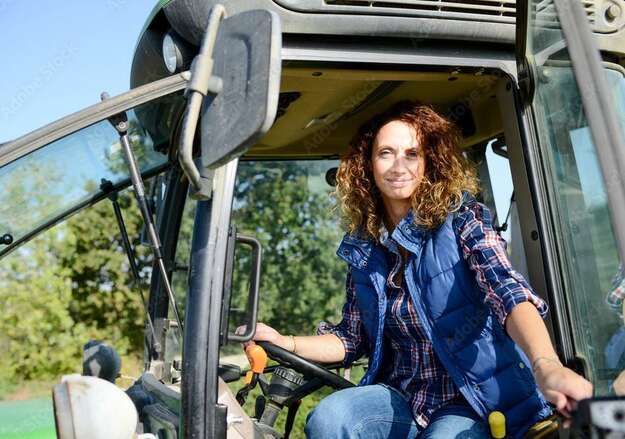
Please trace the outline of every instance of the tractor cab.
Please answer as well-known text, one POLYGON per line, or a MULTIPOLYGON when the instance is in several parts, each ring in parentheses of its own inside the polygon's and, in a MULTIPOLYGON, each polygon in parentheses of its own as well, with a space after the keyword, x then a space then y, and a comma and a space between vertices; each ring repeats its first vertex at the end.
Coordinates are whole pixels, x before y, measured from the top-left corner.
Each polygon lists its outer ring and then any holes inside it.
MULTIPOLYGON (((143 374, 124 392, 99 403, 103 406, 130 398, 129 421, 146 438, 251 438, 302 437, 306 413, 322 395, 357 384, 363 365, 317 364, 263 341, 243 353, 241 344, 251 339, 259 318, 288 333, 314 333, 319 321, 337 321, 344 298, 345 267, 334 254, 342 234, 333 196, 337 164, 360 124, 402 99, 414 99, 430 105, 458 124, 463 154, 475 164, 480 178, 480 199, 493 213, 496 228, 506 240, 511 261, 550 306, 547 325, 562 362, 592 380, 597 398, 580 403, 572 433, 625 433, 621 395, 625 357, 622 263, 625 252, 625 93, 624 10, 608 1, 407 2, 254 0, 249 2, 161 1, 151 15, 137 43, 129 91, 0 146, 0 180, 3 191, 0 257, 19 251, 21 245, 81 210, 110 202, 115 212, 120 251, 128 271, 141 278, 135 261, 148 253, 151 266, 149 292, 139 288, 145 319, 143 374), (141 215, 141 253, 130 238, 116 196, 129 190, 141 215), (234 332, 245 324, 245 334, 234 332)), ((106 394, 90 377, 67 377, 53 391, 58 437, 112 437, 87 419, 98 414, 76 409, 81 387, 93 389, 92 399, 106 394)), ((104 379, 102 371, 115 366, 115 355, 101 355, 84 373, 104 379)), ((563 428, 556 419, 547 419, 529 432, 528 436, 557 435, 563 428)), ((84 358, 99 351, 88 346, 84 358)))

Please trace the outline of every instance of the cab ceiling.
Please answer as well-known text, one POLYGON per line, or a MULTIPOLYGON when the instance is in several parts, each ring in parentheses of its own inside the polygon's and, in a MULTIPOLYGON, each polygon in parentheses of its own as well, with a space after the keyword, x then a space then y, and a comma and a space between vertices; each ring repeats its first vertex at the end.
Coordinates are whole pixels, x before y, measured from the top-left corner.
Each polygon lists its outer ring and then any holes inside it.
POLYGON ((324 157, 341 155, 347 151, 350 141, 361 124, 399 100, 412 99, 433 105, 436 109, 448 115, 454 115, 463 132, 462 147, 468 147, 496 137, 503 129, 495 95, 495 87, 499 76, 482 72, 465 73, 456 71, 447 72, 373 71, 368 70, 295 68, 285 67, 282 72, 281 95, 277 118, 269 132, 247 153, 248 157, 262 158, 281 157, 324 157))

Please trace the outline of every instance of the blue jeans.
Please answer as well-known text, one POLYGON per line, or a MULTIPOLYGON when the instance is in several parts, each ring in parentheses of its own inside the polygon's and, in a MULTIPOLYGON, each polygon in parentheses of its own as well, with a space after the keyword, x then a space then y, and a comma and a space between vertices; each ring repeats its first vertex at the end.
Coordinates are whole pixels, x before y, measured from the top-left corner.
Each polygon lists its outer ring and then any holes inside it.
POLYGON ((408 402, 398 391, 382 384, 350 388, 335 392, 322 400, 319 404, 308 416, 305 432, 308 439, 385 438, 399 438, 440 439, 455 438, 459 439, 490 438, 487 426, 477 415, 468 404, 449 404, 436 411, 431 417, 429 425, 423 431, 415 422, 408 402))

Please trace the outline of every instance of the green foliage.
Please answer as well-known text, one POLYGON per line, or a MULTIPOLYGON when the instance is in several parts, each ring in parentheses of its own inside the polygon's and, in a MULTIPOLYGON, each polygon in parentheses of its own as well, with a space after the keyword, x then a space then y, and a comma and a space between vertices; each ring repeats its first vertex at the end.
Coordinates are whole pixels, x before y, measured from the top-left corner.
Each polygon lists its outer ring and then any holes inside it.
MULTIPOLYGON (((144 313, 121 242, 111 203, 106 200, 76 215, 62 225, 55 227, 2 261, 0 268, 0 297, 4 305, 4 319, 0 321, 0 345, 4 353, 0 384, 12 380, 56 379, 61 374, 80 370, 82 345, 88 338, 99 338, 113 344, 122 355, 142 350, 144 313)), ((330 188, 321 177, 328 164, 293 162, 269 163, 241 163, 236 194, 233 222, 241 233, 257 237, 263 245, 260 319, 284 333, 312 333, 320 320, 338 320, 344 297, 345 266, 334 254, 341 235, 329 195, 330 188)), ((119 197, 129 235, 133 241, 142 277, 142 290, 147 291, 152 256, 148 248, 136 245, 142 222, 131 191, 125 191, 119 197)), ((242 309, 247 295, 251 257, 238 247, 233 288, 233 305, 242 309)), ((185 208, 176 261, 178 265, 187 265, 192 231, 194 202, 188 202, 185 208)), ((296 422, 294 437, 301 437, 306 415, 329 390, 313 394, 304 401, 296 422)), ((186 273, 178 270, 173 277, 174 290, 183 305, 186 286, 186 273)), ((230 318, 235 325, 240 315, 230 318)), ((283 428, 282 416, 278 425, 283 428)))
MULTIPOLYGON (((110 201, 106 200, 76 215, 65 223, 46 232, 4 259, 0 267, 0 298, 3 304, 3 317, 0 321, 0 344, 3 354, 0 358, 0 384, 6 385, 12 381, 54 379, 65 373, 81 371, 82 345, 90 338, 101 339, 113 344, 122 355, 132 352, 140 352, 143 341, 143 310, 138 293, 132 282, 127 259, 120 242, 119 232, 110 201)), ((131 237, 138 237, 141 220, 129 193, 120 194, 120 203, 124 210, 126 225, 131 237)), ((139 266, 145 268, 144 279, 149 279, 149 257, 147 248, 137 247, 139 266)))
MULTIPOLYGON (((304 334, 313 332, 318 321, 328 319, 334 321, 339 318, 344 296, 345 265, 335 255, 336 247, 342 234, 338 225, 329 192, 331 188, 319 178, 325 168, 312 162, 243 162, 239 168, 239 182, 235 196, 233 222, 237 227, 238 232, 256 237, 263 245, 260 309, 260 320, 284 333, 304 334)), ((238 309, 243 307, 243 299, 247 293, 250 265, 250 255, 241 251, 237 254, 233 290, 233 297, 238 309)))
POLYGON ((86 336, 86 328, 82 325, 76 325, 69 312, 67 305, 71 298, 71 285, 68 271, 60 265, 56 255, 61 242, 59 229, 42 236, 23 249, 4 260, 0 274, 0 299, 3 304, 3 317, 0 321, 0 344, 3 354, 0 358, 0 381, 7 382, 11 380, 48 378, 75 370, 80 363, 72 360, 79 358, 82 346, 76 342, 86 336))
MULTIPOLYGON (((121 355, 141 349, 143 341, 143 324, 144 318, 140 296, 134 284, 127 257, 121 244, 121 236, 116 222, 112 204, 106 200, 84 211, 79 215, 69 220, 62 250, 59 254, 60 265, 66 270, 72 286, 69 312, 74 320, 86 323, 97 331, 100 337, 112 343, 121 355)), ((150 253, 146 247, 137 245, 136 241, 139 236, 142 220, 131 192, 126 190, 118 198, 123 211, 125 224, 130 238, 135 238, 133 245, 138 266, 145 273, 141 286, 144 293, 148 288, 150 253)))

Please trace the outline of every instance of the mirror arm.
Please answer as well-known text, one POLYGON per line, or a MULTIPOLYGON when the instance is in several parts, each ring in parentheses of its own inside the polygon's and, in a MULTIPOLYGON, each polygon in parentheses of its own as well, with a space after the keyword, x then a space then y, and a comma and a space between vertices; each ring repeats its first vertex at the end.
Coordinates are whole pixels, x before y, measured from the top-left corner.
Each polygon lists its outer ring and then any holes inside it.
POLYGON ((201 174, 193 159, 193 145, 198 121, 204 97, 209 94, 216 95, 223 89, 223 81, 218 77, 212 75, 214 61, 212 56, 218 32, 220 22, 226 15, 225 8, 220 4, 216 4, 212 9, 199 53, 194 59, 191 68, 191 78, 185 91, 187 102, 181 129, 181 138, 178 156, 179 162, 193 189, 191 197, 204 200, 210 197, 212 180, 201 174))

